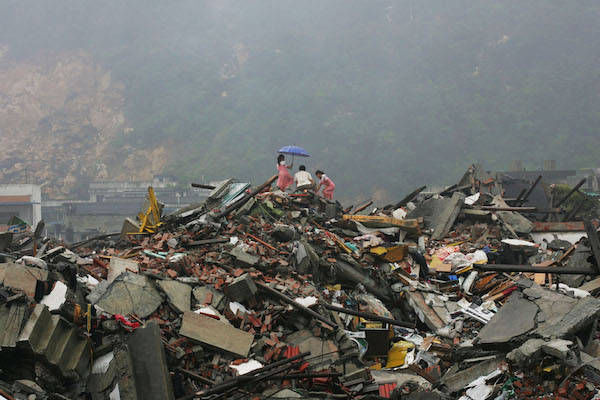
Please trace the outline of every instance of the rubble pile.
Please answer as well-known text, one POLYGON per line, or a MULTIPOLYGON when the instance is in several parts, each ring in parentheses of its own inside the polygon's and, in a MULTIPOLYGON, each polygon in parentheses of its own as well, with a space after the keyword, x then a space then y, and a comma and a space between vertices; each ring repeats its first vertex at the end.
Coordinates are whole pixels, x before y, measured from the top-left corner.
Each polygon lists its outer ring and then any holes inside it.
POLYGON ((510 199, 501 183, 482 178, 472 167, 461 181, 439 193, 424 193, 421 187, 395 204, 376 209, 370 203, 346 208, 308 192, 288 193, 270 190, 274 177, 256 188, 230 179, 214 185, 206 201, 164 216, 151 212, 126 220, 122 232, 68 245, 40 236, 42 230, 0 233, 0 328, 0 399, 376 399, 494 399, 531 398, 600 399, 600 340, 597 329, 600 301, 594 295, 600 290, 600 247, 596 221, 557 206, 544 209, 528 204, 527 196, 539 182, 510 199))

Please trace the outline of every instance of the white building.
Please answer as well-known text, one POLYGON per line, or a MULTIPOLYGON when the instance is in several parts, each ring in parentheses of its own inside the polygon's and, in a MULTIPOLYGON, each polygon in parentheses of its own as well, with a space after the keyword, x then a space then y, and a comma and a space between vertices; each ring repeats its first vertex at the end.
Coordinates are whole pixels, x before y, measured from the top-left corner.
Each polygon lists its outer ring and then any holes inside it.
POLYGON ((41 205, 41 186, 32 184, 8 184, 4 185, 0 185, 0 225, 6 225, 11 217, 16 216, 30 224, 34 228, 42 218, 41 205))

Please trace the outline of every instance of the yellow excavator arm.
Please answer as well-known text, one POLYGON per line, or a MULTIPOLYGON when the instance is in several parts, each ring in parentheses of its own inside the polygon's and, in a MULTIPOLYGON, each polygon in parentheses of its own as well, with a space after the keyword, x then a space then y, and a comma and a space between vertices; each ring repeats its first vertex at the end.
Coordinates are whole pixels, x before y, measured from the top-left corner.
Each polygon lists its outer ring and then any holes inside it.
POLYGON ((153 187, 149 186, 148 189, 148 199, 147 197, 148 206, 146 210, 138 214, 140 222, 140 228, 139 233, 155 233, 160 225, 162 225, 161 218, 161 211, 157 200, 154 191, 153 187))

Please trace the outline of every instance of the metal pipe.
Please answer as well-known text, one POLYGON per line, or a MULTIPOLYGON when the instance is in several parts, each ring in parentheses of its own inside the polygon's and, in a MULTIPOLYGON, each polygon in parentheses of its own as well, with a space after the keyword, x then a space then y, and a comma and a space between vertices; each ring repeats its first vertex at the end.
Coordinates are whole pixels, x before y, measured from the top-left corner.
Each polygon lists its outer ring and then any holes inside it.
POLYGON ((245 193, 241 198, 228 206, 221 212, 216 216, 219 218, 225 217, 233 211, 238 208, 244 205, 248 200, 256 195, 269 186, 278 178, 278 174, 271 177, 271 178, 261 185, 257 187, 249 193, 245 193))
POLYGON ((216 188, 215 186, 209 185, 207 184, 191 183, 191 186, 195 188, 199 188, 212 190, 216 188))
POLYGON ((409 328, 414 328, 415 324, 410 323, 389 318, 380 316, 375 314, 357 311, 335 306, 324 302, 320 302, 324 307, 330 310, 335 311, 346 314, 351 315, 357 316, 371 320, 384 322, 388 323, 392 325, 404 327, 409 328))
POLYGON ((556 206, 557 207, 559 207, 573 194, 586 182, 587 178, 583 178, 576 186, 571 189, 565 197, 560 200, 556 206))
POLYGON ((545 267, 529 265, 518 265, 496 264, 473 264, 473 268, 483 271, 506 272, 529 272, 534 273, 557 274, 567 274, 598 275, 598 272, 590 268, 583 268, 579 267, 575 268, 567 268, 545 267))
POLYGON ((259 282, 255 282, 257 286, 261 288, 265 291, 273 295, 286 303, 303 312, 323 322, 328 325, 334 329, 338 326, 333 322, 323 316, 308 308, 298 303, 289 297, 285 295, 263 283, 259 282))
POLYGON ((520 201, 521 204, 526 202, 528 198, 535 188, 538 185, 542 178, 542 175, 539 175, 538 177, 529 189, 525 194, 520 201))
POLYGON ((369 201, 361 206, 360 206, 351 213, 354 215, 355 215, 360 212, 367 208, 368 207, 373 204, 373 201, 371 200, 369 201))
POLYGON ((190 400, 196 397, 202 397, 223 392, 236 387, 244 383, 260 379, 265 377, 258 374, 275 369, 275 374, 282 372, 279 367, 282 367, 282 371, 288 368, 288 364, 294 363, 310 354, 310 352, 304 352, 293 357, 273 363, 259 369, 254 370, 248 374, 239 376, 233 379, 229 380, 205 390, 192 394, 181 397, 177 400, 190 400))
POLYGON ((297 379, 316 378, 321 378, 338 377, 343 374, 336 372, 330 372, 328 373, 303 373, 284 375, 278 375, 270 376, 264 380, 280 380, 278 379, 287 380, 297 379))
POLYGON ((421 186, 409 194, 404 198, 397 203, 396 202, 395 208, 399 208, 404 206, 414 199, 416 196, 426 188, 426 186, 421 186))

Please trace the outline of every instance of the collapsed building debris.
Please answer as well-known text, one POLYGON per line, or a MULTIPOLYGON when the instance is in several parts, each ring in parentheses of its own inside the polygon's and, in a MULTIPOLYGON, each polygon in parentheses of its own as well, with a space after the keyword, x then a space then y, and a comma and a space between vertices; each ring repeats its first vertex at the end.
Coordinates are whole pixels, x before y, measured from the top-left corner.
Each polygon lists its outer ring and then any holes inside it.
POLYGON ((379 209, 370 202, 346 208, 308 192, 286 193, 271 189, 275 176, 255 187, 229 179, 202 187, 212 191, 206 200, 164 216, 152 190, 136 221, 127 218, 121 233, 104 235, 71 245, 40 236, 41 228, 3 235, 0 274, 0 399, 143 399, 380 398, 415 399, 600 398, 600 341, 596 324, 600 315, 600 249, 597 217, 563 208, 564 198, 543 209, 529 202, 531 192, 545 187, 541 177, 523 186, 515 198, 504 197, 501 181, 473 166, 457 184, 433 194, 418 188, 397 203, 379 209))

